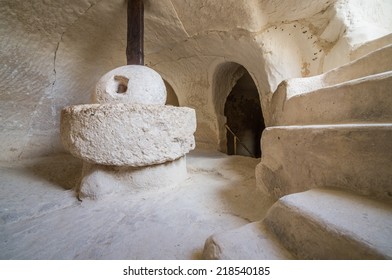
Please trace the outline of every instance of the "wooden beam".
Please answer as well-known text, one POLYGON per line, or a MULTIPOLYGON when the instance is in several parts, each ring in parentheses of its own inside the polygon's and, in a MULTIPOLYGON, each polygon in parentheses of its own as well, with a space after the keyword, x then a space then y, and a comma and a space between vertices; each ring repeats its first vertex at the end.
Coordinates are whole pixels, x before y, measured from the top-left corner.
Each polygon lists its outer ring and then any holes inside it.
POLYGON ((129 65, 133 64, 140 65, 144 65, 144 5, 143 0, 128 0, 127 15, 127 26, 128 24, 127 33, 127 50, 126 48, 127 64, 129 65))

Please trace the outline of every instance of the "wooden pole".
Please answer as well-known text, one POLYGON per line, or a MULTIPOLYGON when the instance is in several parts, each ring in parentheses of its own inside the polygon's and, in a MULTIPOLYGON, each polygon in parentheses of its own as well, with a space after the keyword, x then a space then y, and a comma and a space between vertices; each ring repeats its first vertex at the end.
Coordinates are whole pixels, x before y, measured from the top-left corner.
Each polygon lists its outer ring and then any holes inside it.
POLYGON ((237 137, 234 135, 233 134, 234 140, 234 155, 237 155, 237 137))
POLYGON ((127 50, 126 48, 127 64, 129 65, 133 64, 140 65, 144 65, 144 5, 143 0, 128 0, 127 13, 127 22, 128 26, 127 31, 127 50))

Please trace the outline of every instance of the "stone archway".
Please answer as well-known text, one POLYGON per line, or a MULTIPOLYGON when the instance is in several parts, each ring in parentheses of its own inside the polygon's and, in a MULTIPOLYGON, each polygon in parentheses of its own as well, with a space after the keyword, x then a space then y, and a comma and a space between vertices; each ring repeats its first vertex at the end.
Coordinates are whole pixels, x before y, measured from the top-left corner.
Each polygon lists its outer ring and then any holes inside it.
POLYGON ((227 97, 224 109, 224 114, 226 118, 226 124, 227 154, 234 155, 234 154, 248 156, 259 158, 261 155, 260 140, 262 132, 265 128, 258 90, 252 78, 246 69, 243 68, 243 75, 237 81, 237 82, 227 97))
POLYGON ((218 142, 219 150, 228 154, 234 154, 234 140, 227 136, 227 129, 226 125, 234 127, 234 133, 244 134, 242 138, 246 135, 245 138, 248 143, 248 146, 252 146, 250 154, 243 148, 236 149, 236 153, 242 155, 260 157, 261 153, 260 148, 260 137, 265 126, 261 102, 262 97, 254 78, 243 65, 233 62, 226 62, 216 66, 213 78, 213 100, 216 114, 218 131, 218 142), (243 124, 233 126, 232 121, 227 119, 232 117, 236 118, 234 113, 229 113, 234 110, 238 114, 243 116, 241 117, 243 124), (240 99, 242 95, 242 102, 236 103, 235 100, 240 99), (237 130, 236 127, 248 128, 243 131, 241 129, 237 130), (248 124, 253 124, 250 128, 248 124), (231 140, 232 144, 229 143, 231 140))

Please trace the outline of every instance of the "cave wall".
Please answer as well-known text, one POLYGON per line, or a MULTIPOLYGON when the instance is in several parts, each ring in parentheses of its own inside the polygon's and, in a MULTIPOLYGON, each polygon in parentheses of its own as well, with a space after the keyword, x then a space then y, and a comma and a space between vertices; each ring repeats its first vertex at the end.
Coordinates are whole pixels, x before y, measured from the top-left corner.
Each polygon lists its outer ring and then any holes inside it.
POLYGON ((101 75, 113 68, 124 64, 126 60, 123 54, 126 44, 125 38, 126 30, 126 14, 124 1, 53 1, 45 0, 17 1, 2 1, 1 8, 0 32, 2 39, 0 43, 2 65, 0 86, 1 112, 1 139, 3 152, 0 159, 9 160, 47 155, 65 151, 60 143, 59 130, 60 109, 67 105, 84 103, 88 102, 95 85, 101 75))
MULTIPOLYGON (((284 1, 252 0, 248 1, 226 0, 145 0, 145 63, 159 72, 172 87, 181 106, 188 106, 196 109, 198 121, 196 140, 199 147, 220 148, 224 101, 238 78, 235 73, 239 65, 244 67, 253 79, 258 90, 266 124, 269 123, 270 102, 272 93, 281 81, 289 78, 315 75, 342 64, 355 58, 355 51, 365 43, 392 33, 392 3, 387 0, 370 1, 292 0, 289 5, 284 1)), ((0 121, 1 160, 13 160, 64 152, 59 136, 59 111, 66 105, 88 103, 95 84, 103 74, 114 68, 125 64, 126 30, 126 0, 2 0, 0 7, 0 121)))

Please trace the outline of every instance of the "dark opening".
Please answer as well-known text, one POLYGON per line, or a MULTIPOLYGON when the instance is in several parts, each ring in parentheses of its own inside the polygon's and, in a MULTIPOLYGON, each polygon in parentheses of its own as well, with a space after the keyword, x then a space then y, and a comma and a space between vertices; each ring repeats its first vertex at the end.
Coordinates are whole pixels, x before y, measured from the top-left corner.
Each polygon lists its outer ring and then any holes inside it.
POLYGON ((234 155, 234 154, 259 158, 261 155, 260 140, 262 132, 265 128, 265 127, 258 90, 252 78, 248 72, 244 70, 245 74, 236 83, 228 97, 225 104, 224 113, 227 119, 226 125, 227 149, 227 154, 234 155))
POLYGON ((125 77, 116 75, 115 77, 114 75, 114 80, 115 80, 117 84, 117 88, 116 92, 119 93, 126 93, 126 92, 128 89, 128 85, 129 79, 125 77))

